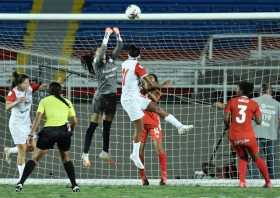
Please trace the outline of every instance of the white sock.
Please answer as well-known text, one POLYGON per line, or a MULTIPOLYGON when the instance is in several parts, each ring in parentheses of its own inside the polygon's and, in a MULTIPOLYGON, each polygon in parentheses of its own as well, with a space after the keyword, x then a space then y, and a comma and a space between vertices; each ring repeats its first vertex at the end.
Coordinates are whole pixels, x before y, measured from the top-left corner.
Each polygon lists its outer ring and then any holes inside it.
POLYGON ((178 129, 182 127, 184 125, 179 121, 171 114, 169 114, 169 115, 165 117, 165 121, 169 122, 171 124, 177 128, 178 129))
POLYGON ((120 34, 116 34, 116 37, 118 41, 122 42, 123 41, 121 35, 120 34))
POLYGON ((19 177, 20 180, 22 176, 24 170, 25 164, 21 164, 23 165, 18 165, 19 177))
POLYGON ((133 155, 138 156, 139 156, 139 153, 141 142, 135 143, 133 140, 133 155))
POLYGON ((10 149, 9 147, 9 152, 12 153, 18 153, 18 148, 16 147, 11 147, 10 149))
POLYGON ((89 154, 87 153, 83 153, 83 159, 85 160, 89 160, 89 154))
POLYGON ((106 32, 103 39, 102 43, 103 45, 107 45, 109 40, 110 34, 111 33, 106 32))

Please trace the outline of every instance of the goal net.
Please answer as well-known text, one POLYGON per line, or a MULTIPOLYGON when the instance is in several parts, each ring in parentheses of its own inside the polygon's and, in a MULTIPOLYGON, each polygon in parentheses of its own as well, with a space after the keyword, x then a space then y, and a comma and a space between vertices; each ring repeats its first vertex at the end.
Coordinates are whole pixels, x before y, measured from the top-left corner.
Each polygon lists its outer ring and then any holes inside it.
MULTIPOLYGON (((184 135, 178 135, 177 130, 162 120, 162 126, 164 133, 163 144, 168 156, 168 178, 178 181, 183 181, 187 179, 210 179, 215 178, 226 179, 224 185, 232 179, 236 179, 236 156, 232 152, 224 131, 223 118, 223 109, 212 105, 216 102, 225 103, 233 95, 237 83, 242 80, 248 80, 254 83, 255 87, 254 96, 258 96, 262 83, 270 83, 274 89, 273 96, 279 100, 280 40, 280 20, 236 20, 141 20, 131 21, 125 20, 71 21, 67 22, 57 21, 0 21, 0 91, 1 95, 0 110, 0 155, 0 178, 18 178, 16 155, 12 155, 12 161, 10 165, 5 161, 3 150, 5 146, 10 147, 14 146, 8 126, 10 113, 5 110, 5 99, 11 84, 11 75, 13 71, 23 72, 29 75, 31 80, 41 83, 49 83, 54 80, 64 81, 64 93, 73 103, 78 114, 79 124, 72 137, 71 154, 76 170, 77 179, 101 179, 105 182, 115 178, 116 185, 123 179, 138 179, 138 171, 129 159, 132 148, 131 144, 132 140, 133 128, 119 101, 121 87, 117 88, 118 101, 117 110, 111 130, 110 143, 110 152, 116 166, 100 160, 98 156, 102 149, 102 124, 100 124, 93 137, 89 155, 92 165, 89 169, 83 167, 81 158, 85 133, 89 124, 93 97, 97 83, 95 78, 81 65, 81 58, 89 54, 101 45, 105 27, 119 26, 125 45, 117 64, 119 69, 121 62, 127 58, 126 45, 134 44, 141 48, 141 58, 140 63, 147 68, 149 72, 157 74, 160 82, 171 80, 173 85, 162 90, 163 96, 160 102, 161 107, 174 115, 185 124, 194 124, 195 129, 184 135)), ((66 177, 57 149, 49 151, 33 173, 31 178, 48 179, 62 179, 66 177)), ((148 140, 145 147, 145 166, 148 178, 155 179, 160 179, 159 162, 151 141, 148 140)), ((274 156, 273 166, 275 179, 280 177, 279 140, 274 140, 272 148, 274 156)), ((32 119, 40 99, 47 95, 47 91, 34 92, 32 119)), ((253 179, 261 178, 250 164, 248 177, 253 179)), ((108 45, 110 52, 116 44, 116 40, 113 34, 108 45)), ((262 153, 263 158, 267 159, 266 153, 262 153)), ((31 157, 29 153, 27 160, 31 157)))

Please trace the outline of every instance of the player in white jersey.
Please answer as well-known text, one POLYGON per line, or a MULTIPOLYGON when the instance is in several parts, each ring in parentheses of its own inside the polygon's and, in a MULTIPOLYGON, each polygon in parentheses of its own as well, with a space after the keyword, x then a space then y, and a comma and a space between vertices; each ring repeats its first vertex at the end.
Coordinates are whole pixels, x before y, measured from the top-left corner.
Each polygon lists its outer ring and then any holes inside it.
POLYGON ((173 115, 166 112, 162 109, 154 102, 147 98, 141 95, 139 86, 139 78, 144 82, 144 86, 146 89, 159 88, 161 87, 156 83, 151 81, 147 78, 148 72, 147 74, 146 69, 139 64, 137 59, 140 57, 140 50, 132 44, 128 50, 128 54, 129 58, 122 63, 122 87, 121 102, 122 106, 127 113, 132 123, 134 123, 135 129, 133 140, 133 151, 130 157, 138 169, 144 169, 144 166, 141 161, 139 156, 140 142, 140 134, 144 129, 143 118, 144 114, 143 110, 154 112, 159 115, 178 129, 179 134, 183 134, 193 128, 193 125, 184 125, 176 119, 173 115))
POLYGON ((34 83, 30 84, 28 75, 23 74, 19 74, 15 71, 13 74, 13 81, 12 90, 8 94, 6 98, 6 110, 10 110, 11 114, 9 120, 9 127, 13 141, 16 146, 12 148, 6 147, 4 149, 6 156, 6 158, 9 162, 9 157, 11 153, 18 153, 17 158, 17 162, 19 174, 19 178, 20 178, 24 168, 25 164, 25 156, 28 147, 31 151, 36 145, 28 145, 27 142, 28 134, 30 134, 31 128, 31 123, 30 114, 32 102, 32 93, 37 90, 46 86, 45 84, 41 85, 34 83))

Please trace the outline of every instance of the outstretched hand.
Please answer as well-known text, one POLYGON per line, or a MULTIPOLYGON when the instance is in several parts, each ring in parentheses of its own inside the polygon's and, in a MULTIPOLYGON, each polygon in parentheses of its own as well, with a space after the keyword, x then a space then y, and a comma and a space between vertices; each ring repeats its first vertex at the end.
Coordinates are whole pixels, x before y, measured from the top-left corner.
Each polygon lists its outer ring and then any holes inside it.
POLYGON ((43 90, 48 88, 48 84, 44 83, 40 85, 39 90, 43 90))
POLYGON ((105 29, 105 33, 107 33, 112 34, 113 32, 112 28, 108 27, 105 29))
POLYGON ((115 34, 120 34, 120 31, 118 27, 113 27, 113 30, 115 34))

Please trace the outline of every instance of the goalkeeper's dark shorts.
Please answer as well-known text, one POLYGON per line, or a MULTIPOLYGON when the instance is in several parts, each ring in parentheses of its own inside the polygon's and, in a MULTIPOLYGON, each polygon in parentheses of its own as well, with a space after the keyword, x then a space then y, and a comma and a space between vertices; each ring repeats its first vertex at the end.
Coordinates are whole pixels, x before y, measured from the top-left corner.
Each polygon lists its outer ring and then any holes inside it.
POLYGON ((111 93, 109 94, 99 94, 95 96, 94 96, 92 104, 93 106, 93 113, 98 113, 96 114, 102 113, 114 115, 116 112, 116 108, 117 98, 115 93, 111 93))
POLYGON ((58 149, 61 151, 69 151, 71 143, 71 138, 72 134, 73 133, 68 131, 67 125, 62 125, 64 126, 50 127, 45 127, 38 133, 37 148, 41 149, 42 150, 53 149, 54 145, 57 144, 58 149))

